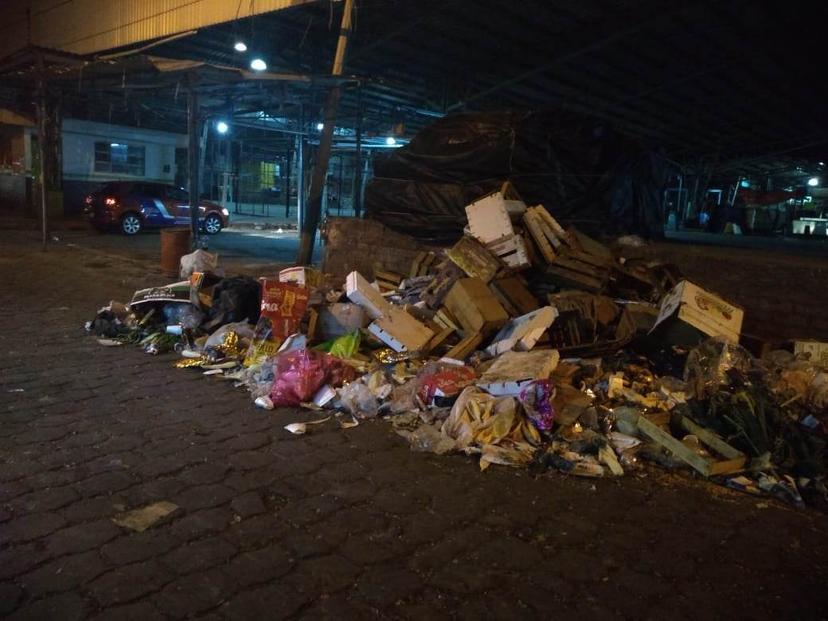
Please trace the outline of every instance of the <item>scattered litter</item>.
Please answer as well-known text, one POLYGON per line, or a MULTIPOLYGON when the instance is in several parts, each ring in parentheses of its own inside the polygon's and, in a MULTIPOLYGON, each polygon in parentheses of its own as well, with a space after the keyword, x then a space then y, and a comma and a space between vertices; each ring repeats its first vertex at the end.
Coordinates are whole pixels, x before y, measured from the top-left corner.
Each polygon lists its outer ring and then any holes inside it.
POLYGON ((774 497, 796 506, 828 507, 825 458, 828 435, 828 344, 809 340, 759 346, 742 334, 743 310, 723 297, 687 280, 671 265, 629 256, 647 242, 627 235, 609 246, 561 223, 544 205, 526 205, 510 182, 467 205, 468 230, 448 248, 424 248, 394 257, 379 253, 369 261, 343 261, 340 277, 305 266, 287 267, 275 278, 225 277, 216 256, 200 249, 182 259, 181 282, 136 291, 128 305, 112 300, 84 325, 102 346, 137 345, 149 354, 177 353, 173 366, 228 380, 247 389, 256 408, 296 407, 331 414, 318 420, 286 424, 284 429, 299 436, 336 415, 340 430, 383 419, 417 451, 464 454, 477 460, 481 470, 495 464, 590 478, 646 475, 647 464, 711 480, 746 493, 774 497))
POLYGON ((316 425, 321 424, 328 421, 332 417, 326 417, 326 418, 313 421, 302 422, 292 423, 284 427, 284 429, 295 435, 301 435, 305 434, 308 430, 308 425, 316 425))
POLYGON ((178 509, 178 505, 167 501, 160 501, 138 509, 119 514, 112 518, 113 522, 118 525, 132 530, 138 532, 143 532, 169 515, 178 509))

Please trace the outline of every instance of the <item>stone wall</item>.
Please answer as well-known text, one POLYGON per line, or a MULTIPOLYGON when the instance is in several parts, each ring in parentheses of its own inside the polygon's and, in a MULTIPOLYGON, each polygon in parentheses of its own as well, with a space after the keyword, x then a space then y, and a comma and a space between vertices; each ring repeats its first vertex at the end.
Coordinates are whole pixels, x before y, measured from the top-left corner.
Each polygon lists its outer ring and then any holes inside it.
POLYGON ((364 219, 348 218, 329 218, 326 222, 323 232, 326 247, 322 265, 323 271, 334 276, 334 282, 354 270, 358 271, 369 280, 373 279, 375 267, 408 275, 412 263, 418 253, 424 249, 413 238, 392 231, 377 221, 364 219))
POLYGON ((677 265, 688 279, 720 295, 725 299, 744 308, 745 314, 743 333, 772 341, 792 339, 810 339, 828 341, 828 257, 802 256, 784 253, 777 250, 768 250, 716 247, 674 243, 659 243, 647 247, 648 255, 677 265))
MULTIPOLYGON (((828 258, 788 254, 781 251, 707 246, 677 243, 656 243, 642 248, 626 250, 627 256, 640 255, 676 264, 688 279, 745 309, 743 333, 767 340, 808 339, 828 341, 828 258)), ((356 269, 371 280, 375 265, 407 275, 416 253, 424 248, 411 238, 391 231, 378 222, 349 218, 329 219, 325 232, 327 248, 323 269, 339 278, 356 269)))

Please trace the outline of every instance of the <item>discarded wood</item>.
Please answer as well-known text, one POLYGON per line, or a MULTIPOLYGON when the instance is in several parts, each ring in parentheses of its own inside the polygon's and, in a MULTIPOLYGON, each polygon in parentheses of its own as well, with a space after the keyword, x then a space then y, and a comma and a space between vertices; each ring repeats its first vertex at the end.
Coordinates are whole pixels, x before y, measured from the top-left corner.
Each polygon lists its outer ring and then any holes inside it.
POLYGON ((653 441, 665 448, 705 477, 732 473, 742 470, 746 462, 746 458, 742 453, 740 458, 729 459, 723 461, 709 460, 701 456, 674 437, 642 416, 638 420, 638 427, 640 431, 653 441))
POLYGON ((463 339, 448 351, 445 355, 446 358, 450 358, 458 360, 464 360, 479 347, 484 337, 480 334, 473 334, 463 339))
POLYGON ((533 212, 527 211, 524 216, 524 222, 531 236, 544 259, 548 263, 553 263, 556 258, 556 253, 550 244, 537 219, 537 217, 533 212))
POLYGON ((475 278, 479 278, 486 284, 495 276, 500 269, 500 262, 487 248, 475 239, 464 235, 452 248, 446 251, 447 256, 469 276, 475 278))
POLYGON ((681 420, 681 426, 685 431, 698 437, 701 442, 721 455, 729 459, 737 459, 746 457, 743 453, 728 444, 712 431, 698 425, 684 415, 681 420))
POLYGON ((436 333, 435 335, 423 349, 423 353, 428 354, 438 347, 450 336, 455 333, 455 329, 451 327, 447 327, 436 333))

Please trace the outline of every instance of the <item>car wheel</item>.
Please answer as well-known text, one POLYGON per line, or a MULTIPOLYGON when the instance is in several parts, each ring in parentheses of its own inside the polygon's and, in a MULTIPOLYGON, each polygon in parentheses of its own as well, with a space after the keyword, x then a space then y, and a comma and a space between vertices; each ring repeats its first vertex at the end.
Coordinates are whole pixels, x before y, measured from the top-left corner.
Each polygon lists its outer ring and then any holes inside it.
POLYGON ((121 230, 123 234, 130 236, 135 235, 140 232, 142 225, 140 218, 136 214, 128 213, 121 218, 121 230))
POLYGON ((204 229, 206 233, 210 235, 214 235, 218 233, 222 230, 222 222, 221 218, 214 214, 212 214, 207 216, 204 222, 204 229))

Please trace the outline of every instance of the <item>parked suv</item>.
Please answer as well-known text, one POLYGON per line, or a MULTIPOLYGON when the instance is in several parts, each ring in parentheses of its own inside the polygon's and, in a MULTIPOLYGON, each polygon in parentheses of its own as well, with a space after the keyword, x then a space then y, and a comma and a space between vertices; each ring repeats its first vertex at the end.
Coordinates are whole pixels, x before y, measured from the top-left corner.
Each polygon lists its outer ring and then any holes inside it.
MULTIPOLYGON (((105 185, 85 198, 85 212, 93 225, 103 231, 117 227, 124 235, 135 235, 144 228, 159 228, 190 225, 190 208, 188 191, 175 186, 157 183, 135 182, 112 182, 105 185)), ((199 207, 199 220, 201 228, 208 234, 216 234, 229 225, 229 212, 217 204, 201 200, 199 207)))

